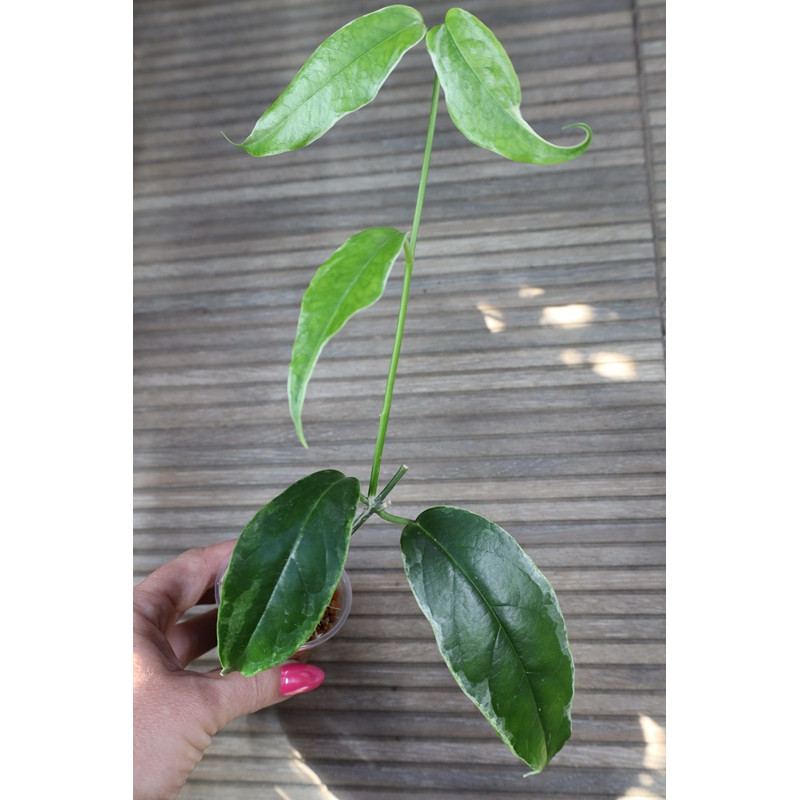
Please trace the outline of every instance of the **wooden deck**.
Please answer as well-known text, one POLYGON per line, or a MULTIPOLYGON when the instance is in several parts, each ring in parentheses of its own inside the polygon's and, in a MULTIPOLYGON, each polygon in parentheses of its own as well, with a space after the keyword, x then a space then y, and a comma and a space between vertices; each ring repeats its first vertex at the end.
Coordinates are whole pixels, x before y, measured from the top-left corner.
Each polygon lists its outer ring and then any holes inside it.
MULTIPOLYGON (((347 566, 356 593, 352 615, 343 631, 317 658, 329 677, 318 691, 235 722, 218 735, 181 796, 184 800, 331 800, 546 798, 664 798, 665 731, 664 38, 664 0, 497 0, 462 4, 488 24, 507 48, 522 80, 524 113, 545 137, 568 143, 562 125, 581 120, 594 128, 596 140, 584 158, 562 166, 530 169, 472 147, 453 129, 442 102, 400 371, 384 461, 384 480, 403 462, 410 471, 392 495, 395 512, 412 517, 430 504, 458 504, 489 517, 514 534, 549 578, 561 599, 577 664, 573 738, 543 774, 529 778, 451 679, 404 580, 396 526, 372 520, 355 536, 347 566)), ((219 131, 240 140, 317 44, 339 26, 381 3, 300 0, 134 0, 135 89, 134 442, 134 581, 185 549, 234 537, 258 508, 299 476, 330 466, 367 479, 403 270, 396 267, 386 297, 352 321, 323 354, 305 405, 306 451, 296 442, 285 399, 286 372, 300 298, 316 266, 348 236, 369 225, 411 226, 433 73, 423 46, 404 58, 376 101, 303 151, 253 160, 226 143, 219 131)), ((448 3, 418 2, 428 25, 441 21, 448 3)))

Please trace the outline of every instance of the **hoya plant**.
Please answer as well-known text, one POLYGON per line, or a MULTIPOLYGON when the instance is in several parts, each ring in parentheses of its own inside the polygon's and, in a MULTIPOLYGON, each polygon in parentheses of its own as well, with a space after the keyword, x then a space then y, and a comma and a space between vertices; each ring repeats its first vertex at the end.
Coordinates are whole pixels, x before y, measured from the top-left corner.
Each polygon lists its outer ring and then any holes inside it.
POLYGON ((459 8, 449 9, 443 23, 427 29, 420 12, 406 5, 392 5, 355 19, 323 41, 238 147, 256 158, 306 147, 331 129, 339 119, 371 102, 404 54, 423 40, 432 61, 432 97, 418 193, 410 230, 373 226, 351 236, 316 270, 303 296, 288 373, 288 405, 300 444, 307 447, 302 422, 303 403, 312 373, 326 344, 354 314, 376 302, 383 293, 394 262, 404 254, 404 279, 370 475, 365 482, 331 468, 316 472, 294 483, 258 511, 239 536, 221 589, 218 617, 218 651, 223 670, 252 675, 289 659, 314 632, 341 578, 352 534, 372 515, 401 527, 399 541, 408 583, 422 612, 430 622, 441 656, 460 687, 482 712, 504 743, 536 773, 542 770, 570 737, 575 673, 564 620, 553 587, 511 535, 495 523, 469 510, 448 506, 428 507, 411 520, 388 511, 388 494, 407 470, 403 464, 386 485, 379 489, 381 465, 402 341, 441 90, 452 122, 469 141, 513 161, 536 165, 558 164, 582 155, 592 140, 590 127, 577 123, 583 134, 580 143, 562 147, 540 137, 520 115, 521 85, 507 53, 492 32, 473 15, 459 8))

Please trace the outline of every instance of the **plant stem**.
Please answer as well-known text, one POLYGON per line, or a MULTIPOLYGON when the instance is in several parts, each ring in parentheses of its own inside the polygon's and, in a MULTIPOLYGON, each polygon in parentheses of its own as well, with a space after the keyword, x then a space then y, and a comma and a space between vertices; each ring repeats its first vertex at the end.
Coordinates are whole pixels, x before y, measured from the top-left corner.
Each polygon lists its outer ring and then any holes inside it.
POLYGON ((378 516, 387 521, 404 526, 409 524, 413 524, 414 520, 391 514, 385 510, 377 511, 378 516))
POLYGON ((394 344, 386 386, 383 406, 380 416, 379 427, 374 454, 368 496, 374 497, 378 485, 382 455, 387 431, 395 379, 397 371, 407 310, 414 259, 430 163, 439 96, 439 84, 438 75, 434 74, 434 80, 425 149, 415 210, 410 237, 404 245, 405 255, 405 264, 404 279, 394 344))
POLYGON ((388 495, 407 471, 408 467, 406 465, 402 465, 380 493, 377 496, 365 497, 361 494, 361 500, 367 507, 354 522, 351 531, 351 535, 374 513, 384 510, 388 495))

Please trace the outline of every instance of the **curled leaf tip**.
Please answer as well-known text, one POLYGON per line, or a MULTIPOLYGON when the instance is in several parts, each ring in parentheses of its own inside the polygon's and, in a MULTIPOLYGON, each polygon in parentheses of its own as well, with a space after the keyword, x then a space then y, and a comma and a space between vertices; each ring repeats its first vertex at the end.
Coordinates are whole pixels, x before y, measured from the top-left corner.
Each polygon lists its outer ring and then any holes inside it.
POLYGON ((593 132, 590 126, 584 123, 571 123, 563 127, 562 130, 566 130, 572 128, 578 128, 584 131, 586 135, 583 142, 579 146, 585 145, 587 147, 591 143, 593 136, 593 132))

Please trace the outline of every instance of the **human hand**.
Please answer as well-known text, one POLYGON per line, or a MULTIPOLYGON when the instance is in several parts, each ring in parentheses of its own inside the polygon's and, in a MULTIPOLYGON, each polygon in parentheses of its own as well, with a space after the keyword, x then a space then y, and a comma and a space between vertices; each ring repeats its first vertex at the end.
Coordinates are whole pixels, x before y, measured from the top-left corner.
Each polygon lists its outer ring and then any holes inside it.
POLYGON ((222 678, 218 669, 205 673, 186 670, 186 665, 216 645, 216 608, 179 623, 186 610, 203 602, 213 602, 213 587, 219 569, 229 557, 235 542, 230 541, 209 547, 187 551, 155 571, 133 589, 133 771, 135 800, 164 800, 175 797, 200 759, 215 733, 233 719, 274 704, 290 696, 313 690, 325 679, 322 670, 312 665, 288 662, 248 678, 235 671, 222 678))

